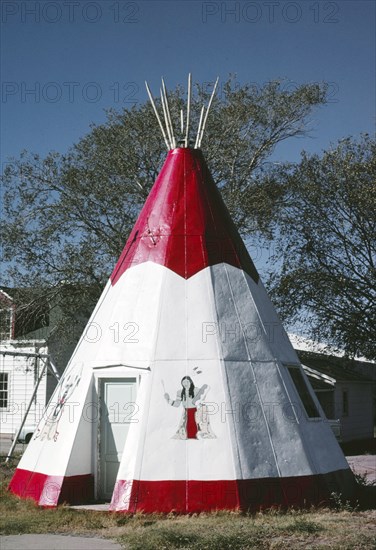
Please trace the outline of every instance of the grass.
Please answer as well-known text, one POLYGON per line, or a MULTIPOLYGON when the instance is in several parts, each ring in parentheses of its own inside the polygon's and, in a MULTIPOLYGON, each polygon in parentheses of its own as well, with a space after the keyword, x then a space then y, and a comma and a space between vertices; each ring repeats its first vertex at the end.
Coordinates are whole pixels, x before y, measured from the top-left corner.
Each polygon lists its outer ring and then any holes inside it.
POLYGON ((67 506, 60 506, 55 509, 44 509, 35 505, 33 501, 19 499, 6 491, 13 468, 3 465, 0 468, 0 532, 5 535, 31 533, 67 534, 102 537, 117 540, 124 549, 134 550, 175 549, 199 550, 294 549, 308 548, 313 549, 370 550, 375 548, 376 522, 376 510, 330 509, 314 509, 302 511, 291 510, 286 512, 273 510, 268 512, 253 514, 244 514, 236 512, 217 512, 209 514, 194 514, 190 516, 137 514, 132 516, 103 512, 71 509, 67 506))

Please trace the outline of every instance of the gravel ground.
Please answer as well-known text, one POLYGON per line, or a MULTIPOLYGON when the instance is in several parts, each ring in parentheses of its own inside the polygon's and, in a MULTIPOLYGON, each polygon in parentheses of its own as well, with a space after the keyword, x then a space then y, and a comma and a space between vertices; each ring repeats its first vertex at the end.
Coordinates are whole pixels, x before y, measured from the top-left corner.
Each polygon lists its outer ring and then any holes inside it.
POLYGON ((368 482, 376 482, 376 455, 360 455, 354 456, 346 457, 349 464, 351 468, 356 474, 365 475, 368 482))

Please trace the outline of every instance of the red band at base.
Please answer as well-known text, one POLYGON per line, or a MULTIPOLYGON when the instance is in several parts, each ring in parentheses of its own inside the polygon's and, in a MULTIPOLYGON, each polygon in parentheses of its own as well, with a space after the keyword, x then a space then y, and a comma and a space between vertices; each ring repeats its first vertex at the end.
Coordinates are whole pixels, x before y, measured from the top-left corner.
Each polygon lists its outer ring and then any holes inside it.
POLYGON ((65 502, 71 504, 82 504, 94 501, 94 476, 91 474, 71 476, 53 476, 21 469, 17 468, 9 485, 9 490, 13 493, 23 498, 30 498, 37 502, 40 506, 53 507, 65 502))
POLYGON ((111 504, 110 510, 132 513, 140 511, 148 513, 168 513, 172 511, 179 513, 194 513, 217 510, 233 510, 237 509, 254 511, 278 506, 285 507, 303 507, 328 503, 332 492, 339 492, 344 496, 351 499, 355 489, 353 473, 348 469, 319 475, 282 478, 274 478, 239 480, 211 481, 128 481, 120 480, 116 483, 111 504))
MULTIPOLYGON (((248 510, 252 511, 274 507, 304 507, 329 503, 331 493, 341 493, 342 497, 350 500, 354 495, 355 487, 354 476, 349 468, 325 474, 284 478, 271 478, 242 480, 186 481, 182 480, 170 481, 117 481, 114 490, 110 510, 128 513, 142 511, 148 513, 168 513, 172 511, 179 513, 196 513, 217 510, 248 510)), ((94 478, 92 474, 63 477, 53 476, 17 469, 9 486, 10 491, 23 498, 31 498, 41 506, 52 507, 65 502, 72 504, 83 504, 94 501, 94 478)))

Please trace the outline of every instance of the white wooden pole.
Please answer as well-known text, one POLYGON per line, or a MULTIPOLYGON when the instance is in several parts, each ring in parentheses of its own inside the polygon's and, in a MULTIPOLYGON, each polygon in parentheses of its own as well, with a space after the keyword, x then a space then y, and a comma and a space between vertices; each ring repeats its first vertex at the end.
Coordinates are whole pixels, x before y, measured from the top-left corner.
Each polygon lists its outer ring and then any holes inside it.
POLYGON ((170 149, 173 148, 172 142, 172 138, 170 132, 166 108, 165 101, 163 94, 162 89, 160 89, 160 93, 162 106, 164 116, 165 124, 167 132, 170 149))
POLYGON ((182 136, 184 132, 184 120, 183 109, 181 109, 180 114, 180 119, 181 131, 182 136))
POLYGON ((199 122, 196 138, 196 139, 194 147, 196 150, 198 147, 198 141, 200 134, 203 117, 205 108, 203 105, 201 110, 199 122))
POLYGON ((206 124, 211 105, 215 94, 219 79, 219 77, 217 77, 217 79, 215 83, 213 91, 210 98, 205 116, 202 126, 200 138, 199 137, 198 147, 201 147, 201 143, 206 124))
POLYGON ((145 82, 145 83, 148 95, 150 100, 155 114, 161 130, 162 132, 163 137, 165 141, 167 149, 170 150, 170 148, 169 143, 167 139, 166 134, 161 121, 157 110, 155 104, 154 99, 151 92, 149 87, 146 81, 145 82))
POLYGON ((170 129, 170 133, 172 138, 172 142, 173 148, 176 148, 176 142, 174 134, 174 128, 172 123, 170 111, 169 107, 168 98, 167 92, 164 80, 162 77, 162 88, 164 95, 168 118, 170 129))
POLYGON ((187 105, 186 126, 185 143, 185 147, 189 147, 189 135, 190 115, 191 94, 191 89, 192 85, 191 80, 191 73, 189 73, 188 78, 188 90, 187 105))

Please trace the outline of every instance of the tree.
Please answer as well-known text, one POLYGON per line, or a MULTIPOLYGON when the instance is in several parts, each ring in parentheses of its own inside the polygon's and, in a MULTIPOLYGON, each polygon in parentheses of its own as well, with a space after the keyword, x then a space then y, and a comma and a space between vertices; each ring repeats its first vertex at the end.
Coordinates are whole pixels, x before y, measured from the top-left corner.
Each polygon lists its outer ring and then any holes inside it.
POLYGON ((284 189, 281 193, 283 197, 278 212, 278 237, 274 259, 275 265, 269 283, 276 304, 283 317, 293 323, 303 323, 317 339, 326 339, 336 344, 351 356, 362 355, 370 359, 376 359, 376 238, 376 141, 364 134, 358 141, 350 138, 340 141, 336 147, 326 152, 321 156, 303 154, 300 164, 281 171, 276 176, 284 189))
MULTIPOLYGON (((68 319, 76 308, 96 301, 106 281, 165 158, 166 150, 151 107, 148 102, 120 112, 108 111, 106 124, 96 126, 64 155, 52 152, 43 159, 37 154, 24 152, 9 164, 3 175, 4 194, 2 243, 4 260, 8 266, 2 284, 24 288, 24 301, 38 306, 42 297, 63 308, 64 314, 68 319), (71 300, 60 300, 62 286, 68 287, 71 300)), ((214 177, 242 234, 258 231, 268 234, 270 223, 274 215, 273 206, 281 188, 266 177, 269 157, 278 143, 288 138, 305 134, 308 120, 314 108, 326 103, 326 85, 302 85, 292 92, 284 91, 282 81, 273 81, 258 89, 248 85, 235 89, 231 76, 222 89, 224 94, 214 100, 204 139, 203 148, 214 177)), ((197 128, 201 105, 208 100, 209 92, 198 86, 192 108, 192 128, 197 128)), ((183 91, 178 87, 169 97, 173 120, 177 122, 185 101, 183 91)))

